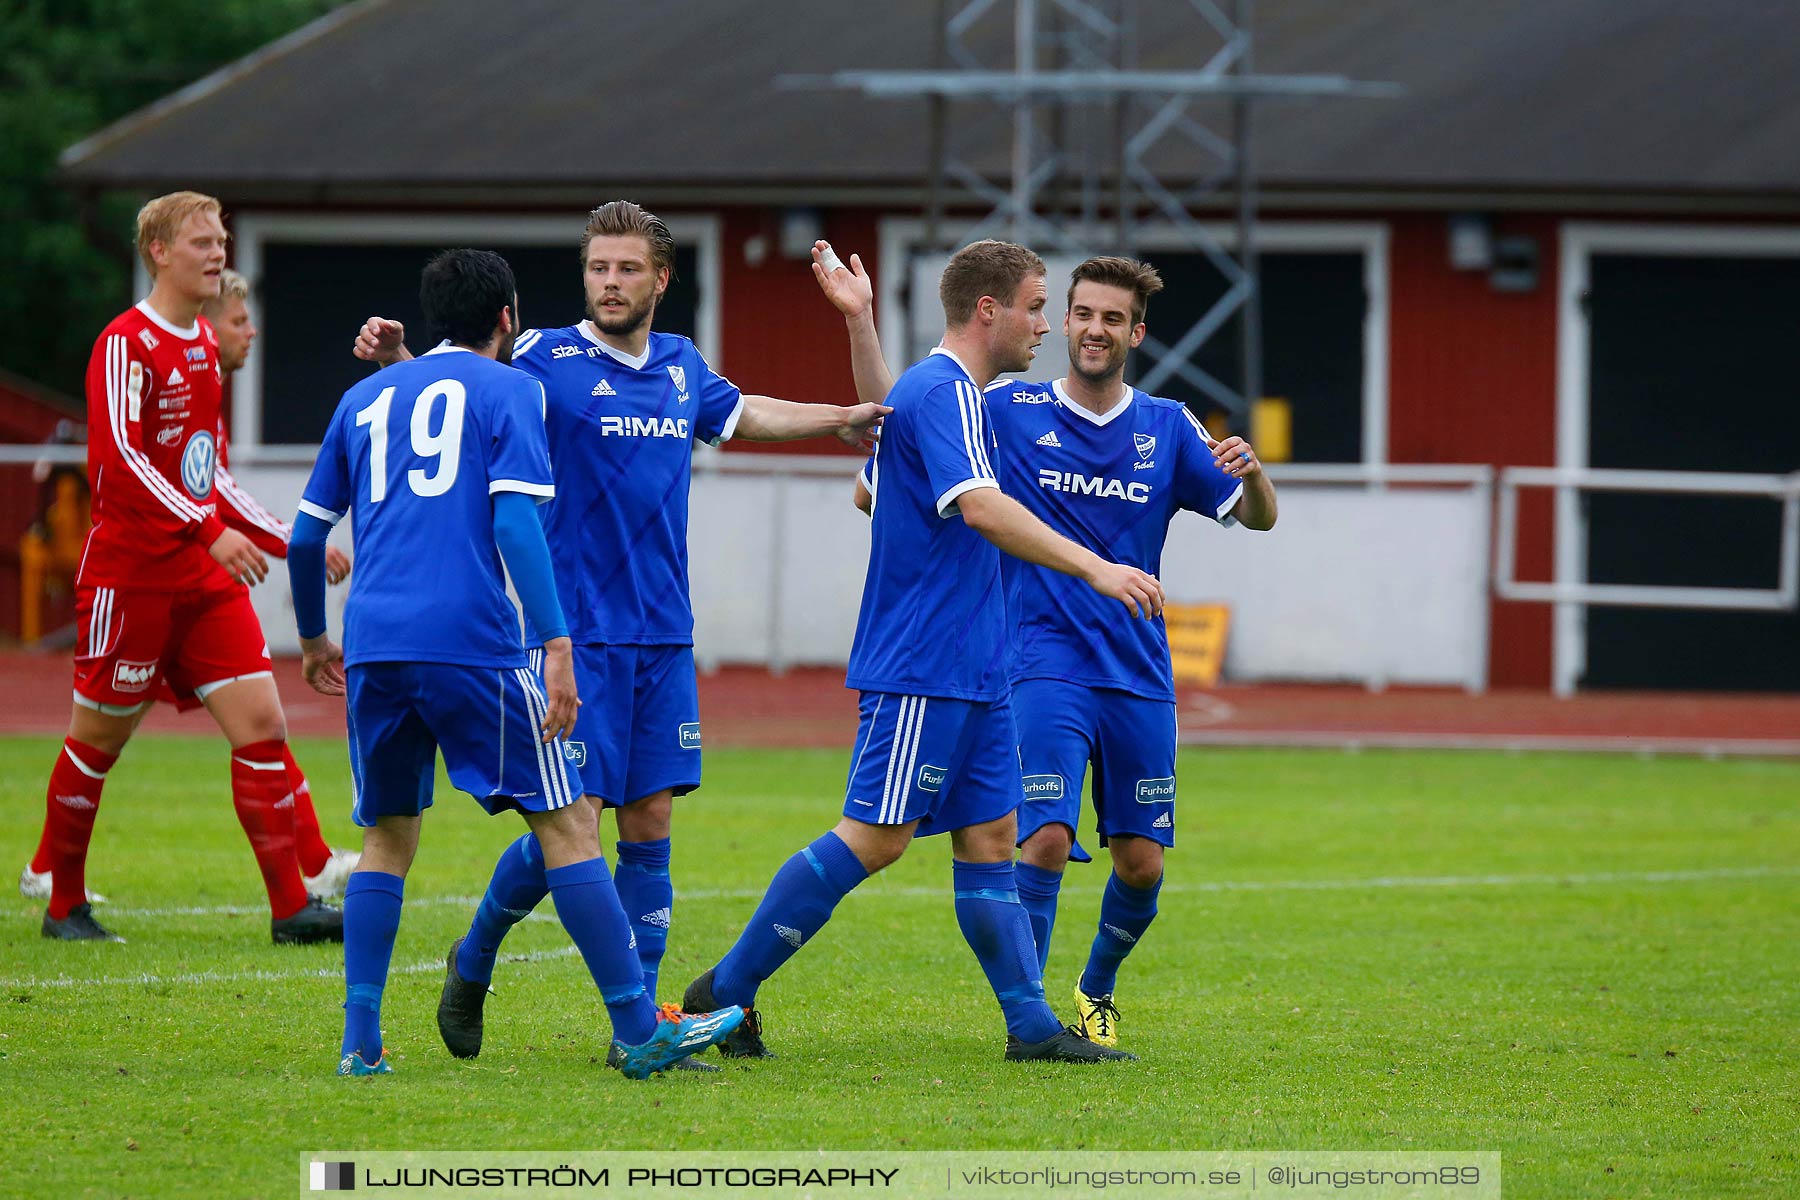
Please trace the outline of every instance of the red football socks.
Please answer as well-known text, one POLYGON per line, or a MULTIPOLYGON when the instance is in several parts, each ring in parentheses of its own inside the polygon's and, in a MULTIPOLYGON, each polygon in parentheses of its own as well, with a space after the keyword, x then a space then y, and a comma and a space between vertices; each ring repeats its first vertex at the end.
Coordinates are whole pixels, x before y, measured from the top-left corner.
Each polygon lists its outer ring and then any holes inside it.
POLYGON ((274 919, 283 919, 299 911, 308 901, 295 850, 295 804, 288 782, 288 759, 285 741, 270 740, 233 748, 231 760, 231 776, 234 806, 261 870, 274 919))
POLYGON ((73 907, 85 903, 85 864, 106 774, 117 758, 68 737, 57 758, 47 787, 46 820, 38 854, 33 860, 33 869, 53 871, 53 891, 48 910, 52 919, 65 919, 73 907))
POLYGON ((297 857, 304 876, 314 876, 323 870, 330 857, 330 848, 322 837, 320 825, 313 805, 309 784, 293 756, 290 746, 282 743, 286 770, 286 785, 293 796, 293 821, 297 857))

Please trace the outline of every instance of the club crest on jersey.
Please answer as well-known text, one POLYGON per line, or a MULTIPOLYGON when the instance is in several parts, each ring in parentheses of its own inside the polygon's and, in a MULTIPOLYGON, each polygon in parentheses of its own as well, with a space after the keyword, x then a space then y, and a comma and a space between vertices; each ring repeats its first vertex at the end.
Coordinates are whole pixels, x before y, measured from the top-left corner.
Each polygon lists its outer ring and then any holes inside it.
POLYGON ((1141 433, 1134 433, 1134 444, 1140 460, 1148 462, 1155 450, 1156 440, 1154 436, 1141 433))
POLYGON ((205 430, 199 430, 190 440, 181 458, 180 471, 182 481, 191 496, 198 500, 204 500, 212 494, 216 467, 216 447, 213 435, 205 430))
POLYGON ((1020 389, 1011 393, 1013 402, 1020 404, 1044 404, 1053 402, 1053 397, 1047 392, 1020 389))
POLYGON ((566 760, 578 769, 586 768, 587 762, 587 748, 584 741, 577 741, 572 740, 564 742, 563 755, 566 760))
POLYGON ((686 403, 690 400, 684 367, 678 365, 671 365, 666 369, 678 394, 677 399, 679 403, 686 403))

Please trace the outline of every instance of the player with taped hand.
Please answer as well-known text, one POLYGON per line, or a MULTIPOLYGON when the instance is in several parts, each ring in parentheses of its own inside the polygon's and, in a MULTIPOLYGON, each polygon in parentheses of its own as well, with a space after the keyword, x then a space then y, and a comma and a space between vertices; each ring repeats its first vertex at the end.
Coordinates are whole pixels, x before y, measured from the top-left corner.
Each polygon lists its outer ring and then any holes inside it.
MULTIPOLYGON (((1113 862, 1094 939, 1074 994, 1082 1032, 1103 1045, 1118 1043, 1117 972, 1155 918, 1166 849, 1174 845, 1176 711, 1166 631, 1162 623, 1108 623, 1091 598, 1059 576, 1025 563, 1008 563, 1015 624, 1011 675, 1026 793, 1019 811, 1019 894, 1030 919, 1040 966, 1045 966, 1066 862, 1091 860, 1076 839, 1084 777, 1092 763, 1097 831, 1113 862)), ((996 431, 999 480, 1051 527, 1101 554, 1157 572, 1174 513, 1185 508, 1223 523, 1265 531, 1276 523, 1275 493, 1250 445, 1238 436, 1215 442, 1182 405, 1129 388, 1122 380, 1128 353, 1144 339, 1147 302, 1163 285, 1153 267, 1127 258, 1095 257, 1072 272, 1064 328, 1072 370, 1049 385, 997 380, 984 391, 984 408, 996 431)), ((846 318, 859 394, 866 399, 886 395, 889 379, 872 318, 873 285, 856 255, 847 266, 821 242, 814 249, 814 278, 846 318)), ((877 456, 859 481, 856 502, 867 511, 878 493, 877 456)))

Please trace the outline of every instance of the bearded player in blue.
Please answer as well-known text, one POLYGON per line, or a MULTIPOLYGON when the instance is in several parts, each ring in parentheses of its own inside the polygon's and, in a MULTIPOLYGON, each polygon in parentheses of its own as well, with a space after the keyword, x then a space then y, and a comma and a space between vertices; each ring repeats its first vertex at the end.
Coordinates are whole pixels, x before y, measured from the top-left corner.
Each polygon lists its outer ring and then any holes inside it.
POLYGON ((514 347, 517 301, 512 271, 503 258, 487 251, 451 250, 434 257, 423 272, 420 302, 441 345, 418 360, 387 368, 349 390, 333 415, 302 499, 290 546, 291 585, 308 683, 327 696, 346 694, 355 822, 364 829, 363 854, 345 892, 345 1030, 337 1073, 358 1076, 391 1073, 380 1026, 381 1000, 401 913, 404 879, 416 854, 423 810, 431 805, 437 754, 441 748, 451 781, 493 813, 514 809, 524 816, 560 920, 584 957, 613 1022, 612 1058, 634 1079, 662 1070, 722 1037, 744 1019, 741 1011, 693 1016, 656 1009, 630 945, 630 930, 597 843, 594 810, 580 802, 581 778, 565 761, 562 742, 579 705, 569 639, 535 505, 554 496, 544 425, 544 387, 506 364, 514 347), (346 606, 344 648, 325 632, 325 537, 350 511, 361 565, 346 606), (545 641, 544 675, 529 670, 502 571, 503 554, 522 602, 545 641))
POLYGON ((755 1003, 760 985, 823 928, 839 901, 872 873, 896 861, 916 836, 949 833, 956 919, 1002 1008, 1008 1060, 1092 1062, 1133 1057, 1096 1045, 1060 1023, 1045 1000, 1031 929, 1015 885, 1013 855, 1022 785, 1006 667, 1010 629, 1001 576, 1003 552, 1069 576, 1096 595, 1108 623, 1153 616, 1161 610, 1162 589, 1148 573, 1115 563, 1055 533, 1005 493, 994 469, 994 442, 981 400, 981 388, 1001 372, 1025 369, 1044 332, 1045 265, 1023 246, 983 240, 953 256, 939 284, 947 328, 941 345, 895 383, 875 460, 881 479, 861 608, 846 683, 860 692, 860 723, 839 823, 790 858, 778 871, 748 925, 723 959, 688 986, 683 1004, 732 1003, 752 1010, 721 1048, 726 1055, 766 1055, 755 1003))
MULTIPOLYGON (((701 782, 700 729, 687 558, 688 498, 694 441, 785 440, 830 435, 857 446, 887 410, 879 405, 802 404, 740 392, 683 336, 651 332, 653 314, 673 275, 675 246, 665 223, 633 202, 613 201, 591 211, 580 242, 588 315, 579 325, 522 333, 512 362, 544 385, 557 498, 544 506, 544 528, 570 615, 576 675, 584 701, 567 747, 593 806, 614 808, 619 832, 616 885, 631 922, 643 974, 653 996, 671 924, 670 828, 674 797, 694 791, 701 782)), ((469 933, 452 948, 439 1009, 439 1030, 454 1055, 473 1058, 481 1046, 484 1003, 501 939, 545 896, 544 867, 527 837, 504 852, 469 933)), ((358 337, 358 356, 383 361, 405 358, 400 324, 372 317, 358 337)), ((528 619, 527 644, 541 645, 545 632, 528 619)))
MULTIPOLYGON (((1066 862, 1091 860, 1076 840, 1084 778, 1091 763, 1097 830, 1113 864, 1087 963, 1075 987, 1079 1031, 1101 1045, 1117 1045, 1119 1013, 1113 996, 1118 968, 1155 919, 1166 849, 1174 845, 1176 707, 1166 629, 1162 621, 1114 623, 1087 591, 1035 565, 1008 561, 1014 612, 1012 699, 1018 718, 1024 797, 1018 819, 1018 892, 1031 921, 1040 967, 1045 966, 1066 862)), ((995 428, 999 483, 1050 527, 1102 556, 1158 574, 1171 520, 1183 508, 1228 525, 1267 531, 1277 516, 1275 493, 1248 443, 1235 436, 1216 443, 1182 404, 1143 393, 1122 381, 1127 355, 1144 339, 1147 302, 1163 285, 1154 267, 1125 257, 1095 257, 1072 272, 1064 327, 1071 367, 1069 375, 1045 385, 998 380, 984 390, 985 409, 995 428)), ((821 242, 815 249, 815 274, 829 299, 846 315, 860 397, 884 396, 889 379, 872 319, 872 284, 855 255, 847 267, 821 242)), ((867 509, 882 484, 873 459, 858 484, 858 505, 867 509)))

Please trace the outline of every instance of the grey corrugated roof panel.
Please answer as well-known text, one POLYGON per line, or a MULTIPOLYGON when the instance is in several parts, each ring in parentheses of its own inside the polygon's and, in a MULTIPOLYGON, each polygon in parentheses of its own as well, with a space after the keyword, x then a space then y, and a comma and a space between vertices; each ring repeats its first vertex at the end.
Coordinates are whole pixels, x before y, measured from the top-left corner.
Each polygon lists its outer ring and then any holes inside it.
MULTIPOLYGON (((917 187, 927 164, 926 104, 778 88, 775 76, 850 68, 922 69, 931 61, 935 3, 844 4, 839 0, 696 0, 664 5, 515 0, 498 29, 484 0, 364 0, 70 149, 64 172, 82 184, 368 186, 522 187, 596 181, 729 188, 782 185, 917 187)), ((1271 102, 1258 107, 1258 171, 1268 187, 1469 191, 1475 189, 1800 194, 1800 73, 1792 69, 1800 6, 1774 0, 1566 0, 1554 5, 1513 0, 1261 0, 1256 67, 1269 73, 1325 73, 1404 84, 1404 98, 1271 102)), ((1194 68, 1211 50, 1181 5, 1142 3, 1145 69, 1194 68)), ((965 156, 1000 175, 1007 164, 1009 125, 993 120, 958 129, 965 156)), ((1176 177, 1203 169, 1204 156, 1173 137, 1157 147, 1158 169, 1176 177)), ((1003 44, 1010 5, 998 4, 983 31, 1003 44)))

